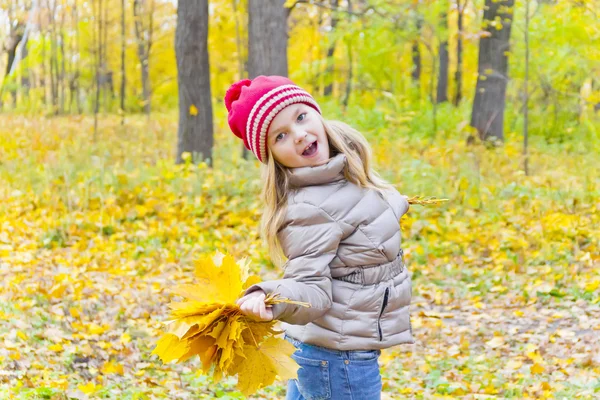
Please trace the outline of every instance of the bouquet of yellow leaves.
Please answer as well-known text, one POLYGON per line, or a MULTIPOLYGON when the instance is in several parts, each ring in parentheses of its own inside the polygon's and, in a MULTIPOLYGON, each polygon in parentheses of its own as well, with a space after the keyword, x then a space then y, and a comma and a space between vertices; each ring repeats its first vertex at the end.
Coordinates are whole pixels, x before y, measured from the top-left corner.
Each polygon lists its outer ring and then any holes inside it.
MULTIPOLYGON (((249 264, 245 259, 238 264, 231 256, 218 253, 213 257, 203 256, 196 265, 195 274, 199 283, 178 286, 174 292, 188 301, 170 303, 171 317, 166 323, 168 330, 159 340, 152 354, 157 354, 165 364, 174 360, 181 363, 198 354, 204 373, 208 374, 213 366, 213 377, 216 383, 225 375, 238 375, 238 389, 247 396, 273 383, 276 376, 285 379, 297 378, 298 364, 290 357, 296 350, 292 344, 273 335, 280 333, 274 329, 275 321, 259 322, 242 314, 236 302, 245 289, 262 280, 256 276, 248 276, 249 264)), ((267 297, 266 301, 267 305, 283 302, 304 305, 287 299, 281 299, 276 295, 267 297)))

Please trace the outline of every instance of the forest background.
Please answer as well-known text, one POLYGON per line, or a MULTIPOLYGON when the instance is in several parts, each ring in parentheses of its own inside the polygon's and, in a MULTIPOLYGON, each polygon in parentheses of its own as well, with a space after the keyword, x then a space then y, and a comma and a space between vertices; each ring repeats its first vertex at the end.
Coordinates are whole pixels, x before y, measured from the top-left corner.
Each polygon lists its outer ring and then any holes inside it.
MULTIPOLYGON (((259 163, 228 130, 223 95, 233 81, 262 74, 284 74, 316 96, 326 118, 343 120, 363 132, 373 147, 377 170, 404 194, 444 197, 451 201, 441 206, 413 207, 401 221, 405 254, 414 279, 412 318, 416 344, 386 350, 381 359, 385 398, 598 398, 600 391, 600 213, 598 156, 600 152, 600 2, 596 0, 294 0, 199 0, 180 2, 161 0, 0 0, 1 80, 0 101, 0 398, 243 398, 230 378, 216 384, 198 371, 199 361, 164 365, 150 353, 162 331, 173 284, 191 282, 196 257, 219 250, 252 260, 252 268, 266 279, 279 276, 259 238, 259 163)), ((283 381, 258 392, 256 398, 281 398, 285 393, 283 381)))

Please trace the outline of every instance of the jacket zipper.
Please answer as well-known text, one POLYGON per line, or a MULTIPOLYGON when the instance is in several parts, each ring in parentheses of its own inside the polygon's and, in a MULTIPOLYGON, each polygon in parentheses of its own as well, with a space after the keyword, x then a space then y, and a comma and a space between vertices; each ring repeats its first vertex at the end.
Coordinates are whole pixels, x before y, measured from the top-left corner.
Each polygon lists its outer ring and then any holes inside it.
POLYGON ((383 337, 381 325, 381 318, 386 307, 388 302, 389 291, 389 287, 387 287, 385 291, 381 309, 379 315, 377 323, 379 337, 379 341, 383 341, 383 337))

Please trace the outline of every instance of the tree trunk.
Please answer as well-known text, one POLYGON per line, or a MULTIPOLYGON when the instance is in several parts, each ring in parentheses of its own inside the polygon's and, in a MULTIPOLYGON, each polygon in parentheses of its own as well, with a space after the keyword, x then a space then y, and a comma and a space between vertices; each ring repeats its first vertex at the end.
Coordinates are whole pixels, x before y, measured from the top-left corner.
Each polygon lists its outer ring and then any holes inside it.
POLYGON ((58 28, 58 32, 55 39, 59 42, 60 59, 60 73, 58 73, 58 62, 57 64, 58 82, 59 104, 59 113, 64 115, 65 111, 66 89, 66 61, 67 57, 66 52, 66 36, 64 33, 65 20, 66 16, 66 12, 62 7, 59 11, 60 18, 60 22, 58 28))
POLYGON ((528 150, 528 116, 529 94, 529 90, 528 86, 529 80, 529 62, 530 58, 529 39, 529 25, 530 21, 529 12, 529 0, 525 0, 525 33, 524 37, 525 45, 525 68, 524 91, 524 118, 523 133, 524 137, 523 142, 523 164, 525 175, 529 176, 528 150))
POLYGON ((288 73, 287 54, 288 33, 287 32, 287 11, 283 6, 285 0, 249 0, 248 8, 249 18, 248 35, 249 33, 249 60, 248 71, 250 79, 260 75, 278 75, 287 77, 288 73))
MULTIPOLYGON (((439 63, 438 76, 436 100, 437 103, 442 103, 448 101, 447 91, 448 93, 448 72, 449 64, 448 41, 448 17, 447 6, 444 12, 441 17, 442 27, 442 37, 439 50, 439 63)), ((448 6, 446 2, 443 3, 448 6)))
POLYGON ((42 21, 42 16, 40 12, 38 15, 38 23, 40 27, 41 43, 41 51, 40 76, 41 74, 40 81, 40 86, 42 87, 43 93, 44 104, 47 108, 48 102, 48 97, 46 85, 47 80, 46 71, 46 32, 43 28, 42 21))
POLYGON ((103 66, 102 85, 104 86, 103 95, 103 105, 105 113, 109 108, 108 100, 107 100, 109 92, 111 93, 111 98, 113 93, 112 76, 112 72, 108 63, 108 52, 107 48, 108 36, 108 26, 109 28, 108 19, 108 4, 106 4, 104 9, 103 24, 102 33, 103 31, 102 42, 102 54, 104 55, 103 66))
MULTIPOLYGON (((353 70, 353 55, 352 40, 348 39, 346 42, 347 47, 348 63, 348 74, 346 82, 346 86, 344 96, 342 102, 344 109, 347 109, 352 88, 353 70)), ((352 0, 347 0, 347 5, 348 17, 351 21, 353 11, 352 0)))
POLYGON ((72 13, 74 22, 75 30, 75 51, 73 52, 77 54, 76 63, 73 75, 70 82, 70 89, 72 94, 75 98, 76 103, 77 107, 77 113, 80 114, 82 113, 82 109, 79 90, 80 64, 81 60, 80 47, 80 40, 79 21, 77 4, 77 0, 74 0, 73 5, 72 13))
POLYGON ((153 14, 154 4, 153 0, 134 0, 133 2, 134 18, 134 23, 138 47, 138 56, 141 68, 142 93, 144 105, 144 111, 149 117, 151 109, 151 91, 149 69, 149 57, 152 44, 153 24, 153 14), (150 6, 146 3, 150 1, 150 6))
MULTIPOLYGON (((334 54, 336 45, 336 41, 334 39, 327 51, 327 56, 326 60, 327 64, 327 70, 325 74, 326 84, 324 90, 324 96, 331 96, 333 89, 334 75, 335 67, 334 54)), ((331 29, 330 34, 336 35, 336 28, 338 21, 336 11, 331 11, 331 29)), ((331 0, 331 7, 337 10, 338 6, 338 0, 331 0)))
POLYGON ((482 29, 489 32, 480 39, 478 66, 478 78, 472 112, 471 125, 477 129, 481 140, 493 139, 503 141, 504 137, 503 130, 506 88, 508 80, 508 62, 509 42, 512 23, 514 0, 486 0, 482 25, 482 29), (492 26, 491 23, 497 18, 502 22, 502 26, 492 26))
POLYGON ((66 92, 65 83, 66 71, 65 62, 66 58, 65 49, 66 45, 65 40, 65 36, 63 32, 62 26, 61 25, 60 40, 61 46, 60 51, 61 49, 61 61, 60 84, 60 113, 64 115, 65 109, 65 104, 66 92))
POLYGON ((121 77, 120 100, 120 109, 122 114, 121 125, 124 125, 125 117, 126 78, 126 29, 125 12, 126 14, 125 0, 121 0, 121 77))
POLYGON ((456 56, 457 62, 455 74, 454 76, 455 80, 455 94, 453 102, 455 106, 458 106, 462 98, 462 63, 463 41, 463 21, 464 9, 466 6, 466 0, 461 4, 461 0, 457 0, 457 8, 458 12, 457 21, 457 31, 458 29, 457 41, 456 56))
MULTIPOLYGON (((13 30, 11 26, 11 31, 6 43, 5 48, 8 54, 8 58, 5 73, 0 91, 0 108, 2 105, 2 97, 6 84, 10 78, 10 74, 13 64, 15 61, 17 48, 19 44, 23 37, 23 26, 19 24, 18 28, 13 30)), ((14 93, 13 96, 14 99, 14 93)))
POLYGON ((238 65, 238 69, 239 79, 243 79, 246 75, 246 70, 242 52, 242 44, 240 30, 240 24, 238 18, 238 2, 241 0, 232 0, 232 4, 233 8, 235 24, 236 40, 236 48, 238 65))
POLYGON ((21 78, 21 82, 20 86, 21 92, 21 98, 28 98, 30 89, 32 84, 31 77, 32 72, 29 66, 29 62, 27 44, 27 38, 25 38, 25 42, 22 46, 22 57, 21 57, 23 65, 23 74, 21 78))
MULTIPOLYGON (((9 27, 8 36, 0 41, 0 51, 5 50, 7 54, 7 63, 5 69, 5 73, 0 88, 0 108, 2 108, 2 98, 7 84, 14 69, 13 63, 16 66, 17 49, 24 36, 26 27, 24 23, 19 19, 20 5, 18 2, 9 2, 10 7, 3 8, 2 16, 6 18, 5 24, 9 27)), ((11 96, 14 102, 16 98, 16 91, 13 85, 10 90, 11 96)))
POLYGON ((208 9, 208 0, 186 0, 178 3, 175 45, 177 64, 179 96, 179 119, 178 132, 177 163, 182 163, 184 160, 182 156, 185 151, 191 153, 194 164, 208 158, 207 163, 212 167, 213 125, 208 44, 208 26, 209 22, 208 9))
POLYGON ((95 37, 95 65, 96 71, 95 80, 96 88, 94 108, 94 123, 93 140, 96 144, 98 133, 98 118, 100 98, 101 81, 103 60, 102 49, 102 11, 103 0, 98 0, 98 10, 95 14, 96 20, 96 32, 93 32, 92 37, 95 37))
POLYGON ((54 115, 58 115, 59 111, 59 73, 58 64, 57 33, 55 17, 56 13, 57 3, 53 1, 52 6, 49 0, 46 0, 49 18, 50 34, 50 82, 51 90, 52 110, 54 115))
MULTIPOLYGON (((249 44, 248 65, 248 75, 251 80, 260 75, 273 75, 288 76, 287 53, 288 34, 287 29, 287 23, 288 11, 284 7, 285 0, 248 0, 248 40, 249 44)), ((249 151, 243 146, 243 155, 244 159, 249 159, 249 151)))
MULTIPOLYGON (((414 39, 412 45, 412 52, 411 50, 412 56, 413 65, 412 76, 413 82, 415 86, 420 87, 421 68, 421 56, 419 46, 419 39, 414 39)), ((416 21, 416 26, 417 34, 420 35, 422 23, 422 19, 420 15, 418 15, 416 21)))

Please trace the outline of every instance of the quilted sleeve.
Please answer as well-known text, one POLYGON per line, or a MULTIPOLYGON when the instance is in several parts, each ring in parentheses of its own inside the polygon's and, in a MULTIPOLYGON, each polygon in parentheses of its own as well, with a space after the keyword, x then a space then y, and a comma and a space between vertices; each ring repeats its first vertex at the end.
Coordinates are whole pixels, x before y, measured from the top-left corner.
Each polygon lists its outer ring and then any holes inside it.
POLYGON ((259 289, 264 290, 267 294, 275 292, 293 300, 310 303, 311 308, 287 304, 280 304, 273 306, 274 318, 291 324, 304 325, 318 318, 327 312, 332 304, 332 291, 331 274, 329 265, 335 256, 342 237, 342 230, 338 223, 327 213, 319 207, 306 203, 290 204, 286 215, 286 219, 279 232, 278 237, 285 255, 289 259, 284 266, 285 270, 283 279, 263 282, 250 287, 246 293, 259 289))

